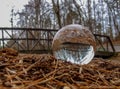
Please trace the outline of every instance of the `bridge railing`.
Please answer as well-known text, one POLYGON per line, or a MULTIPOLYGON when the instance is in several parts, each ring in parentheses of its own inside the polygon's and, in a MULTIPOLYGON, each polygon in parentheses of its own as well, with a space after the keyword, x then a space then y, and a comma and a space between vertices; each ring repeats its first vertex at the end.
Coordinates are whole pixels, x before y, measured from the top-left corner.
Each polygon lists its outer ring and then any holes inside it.
MULTIPOLYGON (((19 52, 36 53, 47 53, 51 52, 51 47, 52 41, 54 36, 58 30, 52 29, 47 29, 31 28, 0 28, 0 46, 1 48, 5 48, 6 47, 15 49, 19 51, 19 52)), ((110 51, 115 52, 114 45, 113 47, 112 41, 111 41, 109 36, 102 35, 98 34, 94 34, 96 40, 97 46, 97 51, 110 51)))
POLYGON ((0 40, 0 44, 1 48, 10 47, 8 48, 13 48, 21 52, 34 52, 41 51, 39 52, 49 51, 51 48, 52 40, 57 31, 58 30, 51 29, 47 29, 31 28, 0 28, 0 33, 1 35, 0 40))

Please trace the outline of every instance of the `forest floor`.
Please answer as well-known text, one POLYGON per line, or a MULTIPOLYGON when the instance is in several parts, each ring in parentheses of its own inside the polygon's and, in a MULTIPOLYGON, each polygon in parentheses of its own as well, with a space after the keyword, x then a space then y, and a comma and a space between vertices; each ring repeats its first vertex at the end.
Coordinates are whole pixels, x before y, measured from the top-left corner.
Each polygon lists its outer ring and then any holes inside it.
POLYGON ((116 89, 120 89, 120 54, 119 54, 116 56, 112 57, 107 60, 107 59, 98 58, 94 58, 89 64, 85 65, 74 64, 72 63, 56 59, 52 55, 44 54, 21 54, 19 53, 15 50, 7 48, 7 49, 0 50, 0 88, 3 89, 105 89, 105 88, 109 89, 111 88, 116 89))

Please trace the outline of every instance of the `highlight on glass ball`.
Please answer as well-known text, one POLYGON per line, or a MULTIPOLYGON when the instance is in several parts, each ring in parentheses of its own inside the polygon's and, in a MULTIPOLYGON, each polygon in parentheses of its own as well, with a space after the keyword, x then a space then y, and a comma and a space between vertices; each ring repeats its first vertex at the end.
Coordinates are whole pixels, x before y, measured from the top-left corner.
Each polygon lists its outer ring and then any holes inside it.
POLYGON ((82 64, 87 64, 93 59, 95 52, 96 45, 95 41, 94 36, 88 28, 81 25, 75 24, 70 24, 72 25, 68 25, 61 28, 56 34, 53 39, 52 45, 53 55, 58 59, 64 60, 67 61, 74 63, 84 65, 82 64))

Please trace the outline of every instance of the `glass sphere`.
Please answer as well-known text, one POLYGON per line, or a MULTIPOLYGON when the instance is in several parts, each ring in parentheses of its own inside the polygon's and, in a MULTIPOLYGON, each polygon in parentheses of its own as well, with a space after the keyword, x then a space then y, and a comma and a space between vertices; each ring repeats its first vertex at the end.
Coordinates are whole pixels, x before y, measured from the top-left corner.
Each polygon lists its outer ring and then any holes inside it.
POLYGON ((52 45, 53 55, 58 59, 60 59, 72 62, 72 63, 83 64, 87 64, 93 59, 95 52, 95 48, 96 44, 95 41, 94 36, 90 31, 90 30, 85 27, 81 25, 75 24, 70 24, 72 25, 68 25, 60 29, 56 34, 53 39, 52 45))

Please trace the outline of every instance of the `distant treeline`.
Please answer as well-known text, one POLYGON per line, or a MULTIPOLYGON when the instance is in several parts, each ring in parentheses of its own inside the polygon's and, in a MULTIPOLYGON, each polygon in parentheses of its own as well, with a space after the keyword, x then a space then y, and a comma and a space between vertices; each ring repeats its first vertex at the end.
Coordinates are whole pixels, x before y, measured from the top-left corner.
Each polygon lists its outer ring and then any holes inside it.
POLYGON ((12 22, 11 20, 12 26, 16 27, 37 28, 41 28, 58 29, 66 25, 74 23, 76 24, 80 24, 89 27, 90 30, 94 33, 106 35, 111 36, 109 37, 114 38, 120 35, 120 0, 48 0, 29 0, 28 4, 23 7, 25 8, 21 10, 23 11, 11 12, 15 14, 14 15, 11 19, 13 20, 12 22), (15 21, 14 22, 14 17, 15 19, 16 17, 20 17, 15 21), (14 23, 15 22, 17 23, 14 23))

